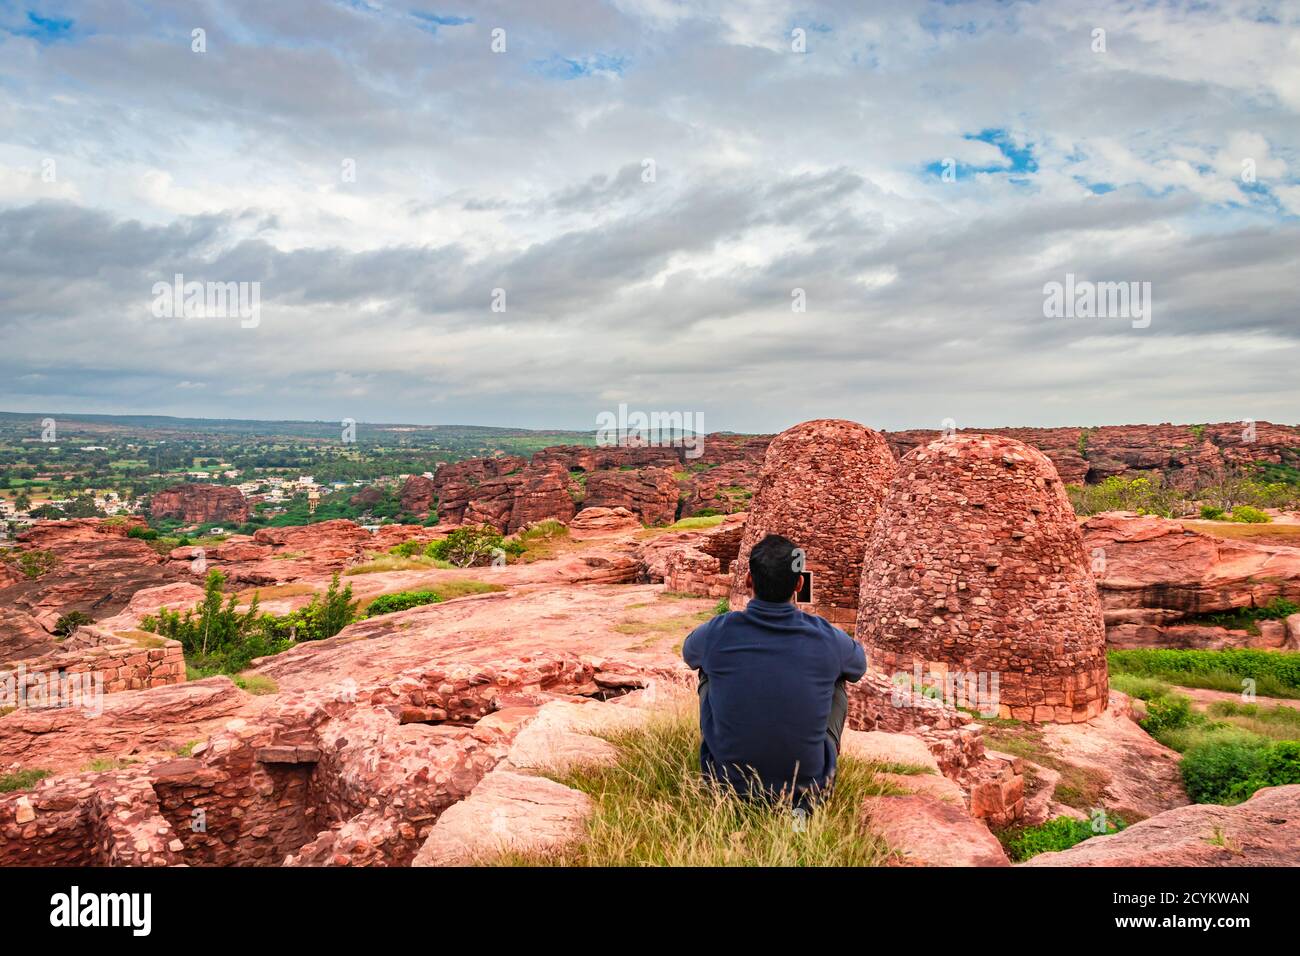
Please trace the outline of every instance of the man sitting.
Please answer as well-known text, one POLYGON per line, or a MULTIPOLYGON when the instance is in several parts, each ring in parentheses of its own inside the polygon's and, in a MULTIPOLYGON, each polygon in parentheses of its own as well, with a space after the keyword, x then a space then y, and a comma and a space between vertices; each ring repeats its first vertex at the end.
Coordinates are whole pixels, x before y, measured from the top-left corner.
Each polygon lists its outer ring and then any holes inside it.
POLYGON ((806 810, 833 781, 848 702, 844 682, 857 682, 867 670, 864 648, 843 631, 817 616, 800 611, 794 603, 803 583, 794 543, 780 535, 768 535, 752 548, 746 582, 753 595, 745 610, 718 616, 694 630, 683 645, 683 658, 700 676, 701 767, 705 774, 749 796, 781 797, 806 810))

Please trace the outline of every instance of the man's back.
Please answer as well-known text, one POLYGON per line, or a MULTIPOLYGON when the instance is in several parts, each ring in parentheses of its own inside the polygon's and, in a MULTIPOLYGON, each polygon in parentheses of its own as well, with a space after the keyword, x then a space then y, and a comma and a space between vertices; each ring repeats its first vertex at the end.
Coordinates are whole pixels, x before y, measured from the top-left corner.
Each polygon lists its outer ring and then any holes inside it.
POLYGON ((756 773, 770 792, 794 785, 798 791, 825 784, 835 768, 837 756, 827 730, 836 682, 860 680, 866 668, 864 649, 845 633, 823 619, 798 610, 794 603, 753 599, 744 612, 734 612, 715 618, 695 630, 684 643, 683 656, 688 665, 701 671, 708 684, 701 706, 702 768, 744 789, 756 773))

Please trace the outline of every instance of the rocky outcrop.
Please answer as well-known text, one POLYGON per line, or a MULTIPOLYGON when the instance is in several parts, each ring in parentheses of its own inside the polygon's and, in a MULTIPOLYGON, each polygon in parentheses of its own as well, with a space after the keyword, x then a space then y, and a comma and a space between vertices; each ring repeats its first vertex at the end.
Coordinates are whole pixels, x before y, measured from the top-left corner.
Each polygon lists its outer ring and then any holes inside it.
POLYGON ((691 473, 679 482, 682 500, 681 515, 685 517, 705 511, 727 514, 748 510, 759 479, 761 460, 739 459, 691 473))
POLYGON ((584 507, 623 507, 637 514, 644 523, 651 526, 670 524, 676 520, 678 504, 678 484, 672 473, 662 468, 649 467, 627 471, 599 471, 587 477, 584 507))
POLYGON ((464 513, 479 486, 486 481, 522 470, 529 463, 524 457, 507 455, 485 458, 473 458, 441 466, 435 473, 433 480, 440 520, 460 523, 463 519, 464 513))
MULTIPOLYGON (((45 630, 53 632, 60 617, 75 610, 98 620, 119 612, 138 590, 163 584, 182 578, 183 573, 170 565, 145 541, 127 536, 128 528, 144 526, 140 519, 89 519, 40 522, 18 536, 16 549, 9 554, 5 565, 18 572, 5 578, 8 586, 0 586, 0 605, 28 614, 45 630), (24 557, 33 574, 21 573, 24 557)), ((0 631, 0 645, 6 632, 0 631)))
POLYGON ((1300 549, 1289 546, 1213 537, 1184 522, 1124 513, 1107 513, 1082 522, 1083 542, 1101 593, 1109 645, 1116 647, 1145 647, 1156 646, 1217 648, 1238 646, 1283 647, 1287 640, 1286 626, 1280 621, 1260 621, 1258 632, 1232 631, 1194 620, 1201 615, 1266 605, 1277 597, 1300 602, 1300 549))
POLYGON ((1300 784, 1259 789, 1249 800, 1234 806, 1195 804, 1172 809, 1132 825, 1113 835, 1094 837, 1063 851, 1040 854, 1022 865, 1033 867, 1055 866, 1192 867, 1273 866, 1300 866, 1300 784))
POLYGON ((241 525, 249 519, 248 503, 238 488, 211 484, 187 484, 173 486, 154 493, 150 501, 150 513, 156 519, 164 518, 178 520, 186 524, 228 523, 241 525))
POLYGON ((577 513, 569 523, 570 536, 575 540, 582 540, 619 535, 642 530, 641 521, 629 510, 621 506, 616 508, 594 507, 587 507, 577 513))
POLYGON ((186 744, 214 732, 232 718, 250 713, 256 700, 237 688, 229 678, 222 676, 156 688, 104 695, 101 714, 77 707, 17 710, 0 721, 0 771, 8 768, 11 762, 24 767, 49 769, 59 773, 78 770, 94 759, 136 760, 172 754, 186 744))
POLYGON ((423 517, 428 515, 436 506, 438 498, 437 487, 434 480, 418 475, 411 475, 406 480, 401 489, 399 498, 402 510, 411 514, 423 517))
MULTIPOLYGON (((1133 425, 1087 428, 990 428, 981 432, 1012 438, 1041 450, 1053 463, 1066 483, 1096 483, 1115 475, 1130 477, 1159 470, 1169 482, 1182 488, 1213 480, 1226 466, 1250 463, 1294 463, 1300 454, 1300 428, 1257 421, 1252 428, 1249 423, 1223 423, 1200 426, 1180 425, 1133 425)), ((910 430, 885 434, 898 456, 939 436, 934 430, 910 430)))
POLYGON ((576 507, 567 472, 556 465, 526 467, 522 470, 483 482, 472 491, 462 516, 465 524, 488 524, 505 533, 513 533, 531 523, 550 519, 567 521, 575 515, 576 507))

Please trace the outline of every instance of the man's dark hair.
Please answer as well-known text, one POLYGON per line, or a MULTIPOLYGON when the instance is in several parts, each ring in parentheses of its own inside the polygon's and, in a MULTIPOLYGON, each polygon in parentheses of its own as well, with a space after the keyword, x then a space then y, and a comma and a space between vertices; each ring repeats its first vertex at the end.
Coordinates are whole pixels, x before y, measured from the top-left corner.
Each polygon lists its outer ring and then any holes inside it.
POLYGON ((794 593, 801 574, 794 570, 796 544, 785 537, 770 533, 752 548, 749 558, 749 570, 752 577, 755 597, 761 600, 776 602, 788 601, 794 593))

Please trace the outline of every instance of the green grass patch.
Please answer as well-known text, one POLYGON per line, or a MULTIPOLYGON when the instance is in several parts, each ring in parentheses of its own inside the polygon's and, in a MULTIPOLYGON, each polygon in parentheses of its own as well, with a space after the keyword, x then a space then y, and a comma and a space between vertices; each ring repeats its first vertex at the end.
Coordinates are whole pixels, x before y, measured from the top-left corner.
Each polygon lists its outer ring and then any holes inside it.
POLYGON ((1300 698, 1300 653, 1251 649, 1202 650, 1154 649, 1110 650, 1107 655, 1111 673, 1158 679, 1179 686, 1198 687, 1237 692, 1243 690, 1243 679, 1255 680, 1255 693, 1264 696, 1300 698))
POLYGON ((1034 827, 1012 827, 998 835, 1013 862, 1022 862, 1042 853, 1065 850, 1093 837, 1113 834, 1123 829, 1125 824, 1119 817, 1107 817, 1104 833, 1095 831, 1091 822, 1064 816, 1059 816, 1034 827))
POLYGON ((257 674, 240 674, 232 677, 232 681, 241 689, 250 694, 257 696, 262 696, 276 693, 278 689, 277 683, 271 678, 265 675, 257 674))
POLYGON ((0 775, 0 793, 6 793, 30 789, 34 787, 38 782, 52 775, 53 771, 46 769, 23 769, 0 775))
POLYGON ((698 722, 691 708, 653 718, 646 726, 604 735, 619 751, 617 762, 609 766, 579 766, 551 773, 552 778, 591 796, 596 809, 587 826, 586 839, 567 848, 539 853, 505 852, 480 861, 490 865, 523 866, 874 866, 886 863, 890 850, 861 824, 860 807, 865 797, 899 791, 877 778, 874 766, 843 757, 834 791, 801 828, 789 809, 740 798, 734 792, 709 786, 700 776, 698 722))

